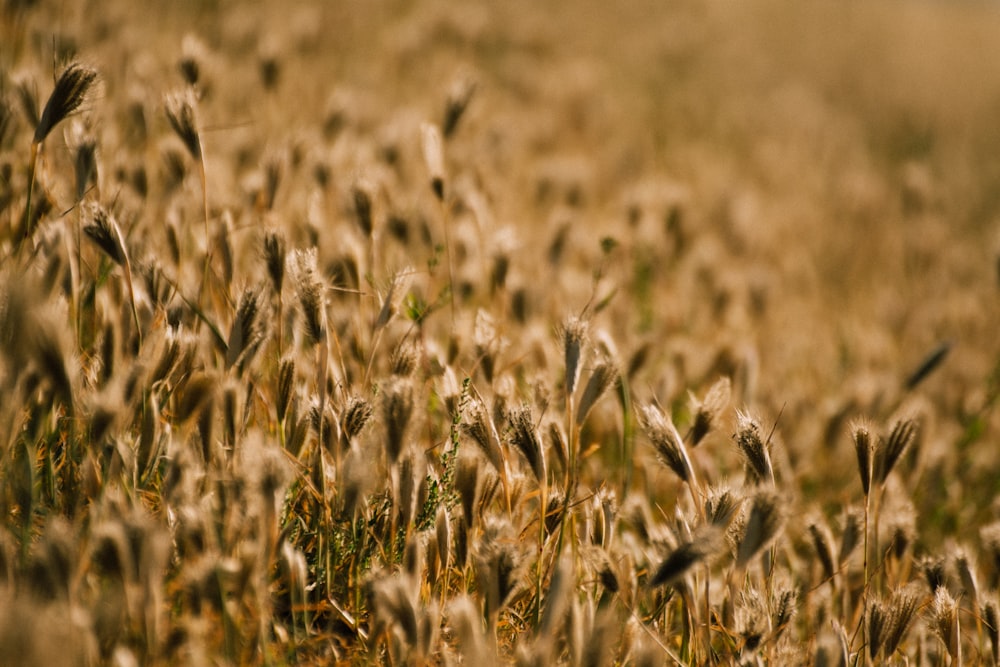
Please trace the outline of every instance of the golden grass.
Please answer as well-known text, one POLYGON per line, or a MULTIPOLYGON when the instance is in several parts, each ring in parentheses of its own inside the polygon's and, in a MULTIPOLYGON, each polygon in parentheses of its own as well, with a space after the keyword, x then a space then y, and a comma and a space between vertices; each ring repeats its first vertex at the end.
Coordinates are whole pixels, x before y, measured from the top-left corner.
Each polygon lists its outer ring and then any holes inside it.
POLYGON ((15 664, 953 664, 997 664, 1000 567, 998 318, 1000 131, 999 13, 984 5, 921 2, 817 3, 759 0, 734 6, 703 1, 608 3, 276 2, 109 3, 6 2, 0 14, 0 654, 15 664))

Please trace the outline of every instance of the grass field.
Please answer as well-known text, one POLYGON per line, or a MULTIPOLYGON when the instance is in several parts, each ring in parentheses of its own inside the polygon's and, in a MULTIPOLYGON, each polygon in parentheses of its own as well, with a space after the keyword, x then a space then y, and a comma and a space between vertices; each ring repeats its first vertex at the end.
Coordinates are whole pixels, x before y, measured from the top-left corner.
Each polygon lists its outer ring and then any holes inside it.
POLYGON ((1000 12, 984 3, 719 1, 448 2, 444 0, 96 2, 2 0, 0 17, 0 663, 18 665, 568 664, 997 665, 1000 648, 1000 338, 1000 12))

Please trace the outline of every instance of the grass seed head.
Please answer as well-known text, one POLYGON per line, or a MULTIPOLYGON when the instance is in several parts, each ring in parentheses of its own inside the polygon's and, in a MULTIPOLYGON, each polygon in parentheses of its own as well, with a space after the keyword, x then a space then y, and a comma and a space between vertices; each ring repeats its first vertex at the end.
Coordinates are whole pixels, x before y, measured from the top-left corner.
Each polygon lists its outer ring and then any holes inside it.
POLYGON ((369 422, 374 413, 374 409, 370 401, 359 396, 352 396, 348 400, 343 412, 342 425, 343 432, 350 441, 357 437, 369 422))
POLYGON ((445 139, 449 139, 455 132, 476 90, 476 82, 470 78, 456 80, 450 89, 446 103, 442 126, 442 132, 445 139))
POLYGON ((919 607, 923 596, 912 583, 894 591, 887 605, 886 611, 887 619, 885 631, 884 655, 887 657, 893 655, 903 642, 919 607))
POLYGON ((264 257, 271 284, 276 294, 280 295, 282 290, 286 263, 286 242, 283 232, 271 230, 264 234, 264 257))
POLYGON ((874 478, 877 483, 884 485, 889 475, 905 451, 915 440, 918 434, 919 428, 918 422, 912 418, 904 418, 895 422, 888 437, 876 447, 873 466, 874 470, 874 478))
POLYGON ((414 409, 413 391, 409 382, 401 381, 394 381, 382 391, 382 412, 386 430, 386 450, 389 462, 395 463, 399 458, 403 450, 405 434, 414 409))
POLYGON ((371 185, 367 183, 358 181, 352 186, 351 190, 357 222, 361 230, 366 237, 371 238, 373 231, 373 207, 371 191, 371 185))
POLYGON ((83 103, 87 94, 97 79, 98 75, 95 69, 77 62, 73 62, 61 73, 49 98, 37 122, 33 140, 34 145, 42 143, 50 133, 52 129, 80 107, 83 103))
POLYGON ((754 497, 742 540, 739 545, 736 560, 738 566, 744 567, 763 549, 772 543, 782 529, 785 518, 781 501, 777 493, 772 490, 760 490, 754 497))
POLYGON ((278 381, 278 390, 276 404, 276 412, 279 422, 284 422, 287 412, 295 390, 295 363, 294 359, 290 357, 283 358, 279 364, 278 381))
POLYGON ((180 139, 193 159, 199 162, 202 158, 202 148, 196 113, 196 102, 193 94, 188 90, 169 94, 165 101, 164 107, 167 118, 173 130, 180 139))
POLYGON ((809 522, 808 529, 812 543, 823 569, 825 579, 832 579, 837 569, 835 564, 831 538, 827 527, 819 519, 809 522))
POLYGON ((512 443, 527 461, 538 482, 544 482, 546 478, 546 459, 542 442, 534 422, 534 418, 530 406, 525 403, 518 407, 511 410, 508 418, 511 429, 511 435, 512 443))
POLYGON ((945 587, 936 590, 930 611, 931 627, 941 640, 952 659, 957 660, 960 649, 959 616, 958 604, 945 587))
POLYGON ((864 494, 867 498, 870 492, 871 482, 873 471, 874 445, 869 424, 863 420, 852 425, 851 430, 857 458, 860 477, 864 494))
POLYGON ((993 599, 989 599, 983 604, 982 611, 982 615, 985 628, 990 641, 992 656, 994 665, 1000 664, 1000 613, 998 610, 997 602, 993 599))
POLYGON ((128 255, 125 248, 121 231, 113 215, 102 206, 93 202, 84 208, 85 221, 83 229, 84 233, 116 264, 121 267, 126 267, 128 255))
POLYGON ((690 437, 692 446, 697 446, 716 424, 720 415, 730 402, 731 390, 731 380, 725 376, 715 382, 706 394, 702 401, 693 400, 694 416, 690 437))
POLYGON ((760 424, 757 419, 744 412, 739 412, 737 416, 737 433, 733 436, 738 448, 744 459, 749 480, 756 485, 767 482, 774 483, 774 474, 770 456, 769 445, 762 440, 760 424))
POLYGON ((723 530, 717 526, 707 525, 698 530, 689 541, 685 541, 672 551, 655 570, 647 585, 651 588, 671 585, 683 578, 690 569, 721 550, 723 541, 723 530))
POLYGON ((656 405, 651 404, 641 407, 639 414, 639 424, 655 448, 658 459, 675 473, 682 481, 690 483, 694 478, 693 469, 686 448, 681 437, 673 423, 656 405))
POLYGON ((599 399, 603 396, 618 377, 617 369, 611 360, 605 359, 596 366, 590 376, 582 394, 576 416, 576 424, 579 426, 583 424, 592 409, 599 399))
POLYGON ((706 517, 711 524, 724 529, 728 528, 743 506, 743 498, 727 487, 711 489, 705 502, 706 517))
POLYGON ((326 301, 324 285, 317 268, 317 249, 313 247, 306 250, 294 250, 289 258, 291 279, 302 311, 305 332, 312 345, 318 345, 326 341, 326 301))
POLYGON ((438 200, 443 202, 445 194, 445 183, 444 160, 441 135, 440 131, 436 125, 424 122, 421 126, 422 145, 424 160, 429 174, 431 188, 438 200))
POLYGON ((262 297, 260 289, 251 287, 244 290, 241 296, 235 317, 232 323, 227 344, 226 357, 226 365, 227 369, 236 365, 242 373, 254 358, 265 338, 266 330, 262 310, 262 297))
POLYGON ((468 412, 469 420, 463 423, 462 428, 464 433, 473 439, 476 444, 497 472, 503 471, 503 456, 497 431, 485 407, 480 400, 476 400, 471 405, 468 412))
POLYGON ((570 396, 574 393, 580 374, 582 366, 584 346, 587 339, 589 327, 585 320, 576 317, 572 317, 567 320, 562 329, 562 334, 565 362, 565 377, 566 393, 570 396))
POLYGON ((851 509, 845 516, 845 522, 841 537, 841 546, 838 557, 838 563, 843 564, 850 556, 863 540, 864 522, 864 517, 862 512, 857 509, 851 509))

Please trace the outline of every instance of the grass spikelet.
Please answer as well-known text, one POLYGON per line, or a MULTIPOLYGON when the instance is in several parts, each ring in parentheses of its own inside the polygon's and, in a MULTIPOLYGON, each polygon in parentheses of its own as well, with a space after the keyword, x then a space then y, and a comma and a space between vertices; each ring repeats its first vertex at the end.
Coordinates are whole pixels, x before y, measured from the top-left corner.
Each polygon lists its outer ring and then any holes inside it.
POLYGON ((43 110, 36 126, 32 142, 37 145, 42 143, 56 126, 81 106, 86 98, 88 92, 96 81, 98 74, 96 70, 79 62, 73 62, 64 69, 57 80, 54 88, 43 110))
POLYGON ((291 358, 286 358, 281 360, 279 367, 278 378, 278 387, 276 405, 276 413, 279 423, 284 423, 294 392, 295 386, 295 361, 291 358))
POLYGON ((729 405, 731 393, 731 380, 727 377, 722 377, 710 387, 703 400, 699 401, 692 396, 692 406, 694 417, 689 436, 692 447, 697 446, 714 427, 722 411, 729 405))
POLYGON ((576 425, 579 426, 583 424, 593 407, 618 377, 618 372, 612 361, 603 359, 594 369, 590 376, 582 394, 576 414, 576 425))
POLYGON ((404 381, 395 381, 383 390, 381 406, 386 432, 386 439, 385 443, 387 456, 390 463, 394 463, 399 459, 402 452, 407 428, 414 409, 413 391, 409 383, 404 381))
POLYGON ((655 570, 648 582, 648 587, 653 588, 672 585, 686 575, 690 569, 716 553, 722 548, 723 538, 723 529, 713 525, 704 526, 695 533, 690 540, 683 542, 674 549, 670 553, 655 570))
POLYGON ((357 182, 352 186, 351 191, 357 223, 362 232, 366 237, 371 238, 373 233, 373 207, 371 191, 371 186, 364 182, 357 182))
POLYGON ((693 483, 695 479, 693 468, 685 446, 681 437, 673 423, 657 406, 651 404, 641 407, 639 413, 639 424, 653 445, 659 460, 676 474, 684 482, 693 483))
POLYGON ((917 437, 919 426, 916 420, 911 418, 905 418, 895 422, 888 437, 876 448, 874 458, 874 481, 883 486, 889 475, 905 451, 917 437))
POLYGON ((390 356, 389 363, 390 371, 394 376, 401 377, 407 377, 413 374, 416 369, 418 360, 417 351, 413 345, 408 343, 402 343, 394 348, 390 356))
POLYGON ((294 250, 290 257, 290 274, 303 316, 304 330, 312 345, 318 345, 326 342, 326 301, 324 291, 324 286, 318 274, 317 263, 317 253, 315 248, 310 248, 306 250, 294 250))
POLYGON ((980 540, 984 553, 987 558, 987 562, 985 566, 988 573, 988 589, 997 589, 1000 584, 1000 521, 995 521, 984 526, 980 530, 980 540))
POLYGON ((91 204, 85 208, 88 221, 83 228, 84 233, 117 265, 124 268, 128 258, 118 223, 108 211, 98 204, 91 204))
POLYGON ((579 378, 582 367, 584 345, 586 341, 589 327, 585 320, 576 317, 572 317, 567 320, 562 329, 561 335, 563 343, 565 362, 565 380, 566 392, 568 396, 573 395, 579 378))
POLYGON ((482 402, 477 400, 473 402, 468 411, 468 421, 463 423, 463 432, 470 436, 489 462, 499 474, 503 474, 504 468, 503 454, 501 448, 499 436, 495 427, 482 402))
POLYGON ((921 602, 922 596, 912 584, 894 591, 887 605, 884 650, 885 657, 892 656, 901 645, 907 634, 921 602))
POLYGON ((458 492, 464 520, 470 530, 476 523, 478 515, 477 510, 481 487, 480 467, 481 469, 480 459, 475 456, 460 454, 455 475, 455 487, 458 492))
POLYGON ((429 123, 423 123, 421 127, 421 133, 423 156, 429 175, 431 188, 438 200, 443 202, 445 194, 445 175, 441 133, 437 126, 429 123))
POLYGON ((461 654, 470 665, 491 665, 490 652, 475 603, 466 596, 462 595, 453 600, 449 605, 447 615, 450 626, 454 629, 461 654))
POLYGON ((348 400, 343 412, 342 423, 342 429, 348 440, 352 440, 357 437, 369 422, 374 414, 374 409, 371 402, 359 396, 352 396, 348 400))
POLYGON ((729 488, 711 488, 705 503, 705 512, 707 520, 713 525, 724 529, 728 528, 742 507, 743 499, 729 488))
POLYGON ((993 598, 985 602, 982 607, 982 614, 984 626, 990 641, 992 661, 994 665, 1000 664, 1000 613, 996 602, 993 598))
POLYGON ((755 418, 744 412, 737 412, 737 431, 733 437, 739 451, 743 455, 749 481, 755 485, 767 482, 773 484, 775 479, 770 455, 769 444, 762 441, 760 425, 755 418))
POLYGON ((165 101, 164 107, 167 118, 171 126, 191 156, 199 164, 199 172, 202 189, 202 198, 204 221, 205 249, 205 260, 202 285, 207 281, 211 255, 211 236, 209 226, 209 214, 206 166, 198 125, 196 110, 196 101, 190 89, 182 92, 168 95, 165 101))
POLYGON ((242 375, 258 351, 265 337, 265 331, 264 322, 261 311, 261 291, 256 288, 246 288, 241 295, 235 318, 232 323, 227 343, 226 358, 226 369, 236 366, 242 375))
POLYGON ((265 233, 263 244, 265 262, 271 285, 276 295, 281 295, 282 291, 286 262, 286 241, 283 232, 272 230, 265 233))
POLYGON ((165 98, 164 109, 168 122, 192 158, 200 162, 202 158, 202 147, 196 112, 196 101, 193 94, 189 91, 171 93, 165 98))
MULTIPOLYGON (((76 183, 76 201, 82 201, 87 191, 88 186, 92 183, 97 184, 97 139, 93 134, 86 130, 82 124, 74 123, 74 129, 72 142, 73 148, 76 183)), ((0 129, 0 141, 2 141, 2 129, 0 129)))
POLYGON ((415 648, 419 641, 419 606, 414 594, 417 588, 409 577, 402 574, 382 579, 374 584, 374 592, 375 614, 380 627, 393 634, 395 639, 403 642, 408 648, 415 648))
POLYGON ((905 387, 908 391, 912 391, 916 387, 942 364, 950 351, 952 346, 951 341, 945 341, 932 350, 918 366, 909 376, 906 380, 905 387))
POLYGON ((875 450, 869 425, 865 420, 852 425, 851 430, 863 492, 866 497, 870 495, 871 482, 873 471, 873 462, 875 450))
POLYGON ((874 598, 869 600, 866 620, 867 642, 868 653, 870 660, 875 660, 885 642, 886 628, 888 621, 888 615, 886 604, 880 599, 874 598))
POLYGON ((943 643, 954 665, 961 665, 961 642, 958 604, 945 587, 940 587, 935 593, 930 612, 931 627, 943 643))
POLYGON ((522 556, 514 543, 488 539, 479 547, 476 559, 477 579, 480 593, 483 597, 485 616, 489 620, 489 625, 495 632, 498 614, 522 585, 522 556))
POLYGON ((808 528, 809 533, 813 546, 822 566, 825 579, 829 580, 833 578, 837 568, 835 563, 831 537, 828 529, 818 518, 809 523, 808 528))
POLYGON ((739 544, 736 561, 737 567, 744 567, 763 549, 771 544, 783 527, 785 517, 783 512, 780 498, 776 492, 762 489, 755 494, 751 507, 743 536, 739 544))
POLYGON ((535 477, 540 483, 544 483, 546 479, 546 459, 542 443, 535 424, 530 406, 525 404, 511 410, 508 419, 511 430, 511 442, 528 463, 535 477))
POLYGON ((445 107, 444 115, 441 126, 444 139, 448 139, 454 134, 472 99, 476 90, 476 82, 470 78, 464 78, 456 81, 450 88, 445 107))
POLYGON ((947 580, 946 569, 946 560, 942 557, 926 556, 919 561, 919 568, 925 579, 932 594, 936 592, 938 588, 945 587, 947 580))
POLYGON ((843 529, 841 536, 841 544, 838 556, 838 563, 843 564, 864 540, 866 528, 864 514, 856 509, 847 512, 843 529))
POLYGON ((974 607, 978 607, 979 601, 979 588, 976 575, 976 569, 971 556, 964 550, 959 550, 954 557, 954 562, 955 570, 958 575, 964 595, 974 607))

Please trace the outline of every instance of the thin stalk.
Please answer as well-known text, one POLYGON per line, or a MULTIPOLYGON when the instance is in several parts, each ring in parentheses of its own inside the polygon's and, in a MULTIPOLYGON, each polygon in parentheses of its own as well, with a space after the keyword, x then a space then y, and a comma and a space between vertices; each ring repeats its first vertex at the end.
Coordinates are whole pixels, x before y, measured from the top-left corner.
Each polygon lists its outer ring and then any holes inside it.
POLYGON ((25 242, 30 238, 32 230, 31 219, 32 221, 32 208, 33 188, 36 176, 37 161, 39 153, 40 145, 38 142, 32 142, 30 151, 28 180, 23 237, 17 241, 16 254, 19 256, 25 242))
POLYGON ((456 309, 455 288, 454 273, 450 227, 451 227, 451 217, 446 203, 442 197, 439 201, 438 199, 442 217, 442 223, 445 240, 445 246, 449 285, 448 290, 450 301, 452 332, 454 332, 456 321, 456 309))
POLYGON ((538 550, 537 565, 536 590, 536 597, 534 613, 534 624, 535 628, 540 627, 540 616, 542 600, 542 592, 544 575, 543 564, 543 557, 545 538, 545 525, 547 497, 547 485, 544 480, 540 483, 539 516, 538 550))
POLYGON ((202 297, 207 285, 209 275, 212 252, 209 219, 209 212, 207 194, 207 179, 204 155, 201 155, 198 160, 200 181, 201 181, 204 218, 205 246, 205 257, 203 269, 202 283, 199 292, 199 306, 202 302, 202 297))

